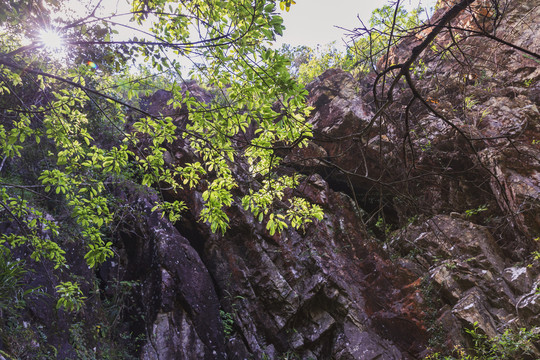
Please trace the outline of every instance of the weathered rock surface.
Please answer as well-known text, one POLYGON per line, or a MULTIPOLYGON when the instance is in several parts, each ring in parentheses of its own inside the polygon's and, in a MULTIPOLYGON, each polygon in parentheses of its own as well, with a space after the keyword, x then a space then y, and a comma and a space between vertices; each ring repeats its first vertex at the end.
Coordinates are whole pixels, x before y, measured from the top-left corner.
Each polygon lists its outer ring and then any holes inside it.
MULTIPOLYGON (((310 118, 316 136, 306 148, 286 154, 285 164, 309 175, 302 194, 325 209, 325 218, 301 231, 290 230, 272 237, 250 214, 236 206, 228 210, 231 226, 225 235, 212 234, 207 225, 196 222, 202 202, 200 190, 167 195, 184 200, 192 210, 176 227, 198 253, 213 282, 211 287, 218 297, 223 319, 228 324, 224 342, 229 359, 296 357, 302 359, 419 359, 429 353, 429 338, 439 337, 438 348, 466 345, 469 339, 463 329, 478 325, 478 329, 492 338, 510 328, 539 326, 537 286, 540 282, 538 265, 527 266, 531 261, 528 255, 538 245, 531 238, 539 232, 540 165, 538 144, 539 120, 537 88, 540 74, 517 50, 483 44, 472 38, 465 43, 479 60, 471 68, 458 68, 451 58, 430 62, 431 53, 425 56, 425 70, 413 76, 418 89, 429 89, 429 99, 443 118, 429 113, 422 106, 414 105, 406 128, 401 115, 412 94, 400 88, 386 116, 373 122, 375 109, 366 90, 371 77, 359 80, 340 70, 329 70, 308 85, 310 105, 315 108, 310 118), (506 54, 493 72, 487 64, 486 45, 491 54, 506 54), (378 217, 386 220, 385 228, 375 224, 378 217), (390 240, 384 244, 372 235, 390 240)), ((169 334, 191 334, 197 324, 170 316, 170 310, 159 312, 151 326, 164 337, 176 339, 173 346, 185 348, 188 342, 202 348, 196 337, 169 334)), ((509 33, 507 40, 537 52, 539 29, 534 26, 519 36, 510 31, 515 14, 527 8, 528 23, 540 13, 525 0, 519 5, 511 4, 507 22, 499 26, 509 33)), ((176 149, 170 149, 170 163, 181 163, 191 156, 187 144, 178 144, 176 149)), ((393 63, 407 57, 417 40, 398 46, 393 63)), ((170 284, 171 268, 160 276, 162 284, 170 284)), ((158 351, 147 343, 144 354, 158 351)), ((465 14, 458 22, 469 27, 465 14)), ((442 36, 439 46, 449 39, 442 36)), ((173 358, 164 351, 163 358, 173 358)))
POLYGON ((307 148, 296 150, 285 159, 290 165, 326 174, 339 168, 340 176, 330 176, 329 180, 347 188, 351 181, 358 186, 368 186, 373 183, 369 180, 380 177, 383 170, 379 161, 378 146, 380 142, 376 136, 379 128, 372 123, 374 115, 367 104, 362 98, 360 84, 354 79, 352 75, 339 69, 330 69, 305 87, 309 90, 308 104, 314 108, 309 121, 313 126, 314 140, 307 148), (347 177, 342 174, 350 173, 355 175, 347 177))
POLYGON ((167 221, 151 210, 157 198, 148 194, 141 194, 133 189, 119 192, 118 197, 131 204, 132 210, 127 215, 118 231, 119 237, 117 248, 122 261, 118 264, 110 263, 109 267, 120 266, 108 272, 113 277, 104 281, 114 281, 115 276, 125 281, 139 281, 140 289, 133 301, 131 315, 142 320, 132 326, 137 333, 146 335, 147 340, 141 351, 141 359, 226 359, 222 324, 219 315, 219 303, 212 279, 198 254, 184 237, 167 221))
POLYGON ((370 359, 400 359, 415 358, 424 350, 427 338, 422 323, 423 313, 419 305, 420 295, 413 283, 417 279, 412 272, 389 261, 377 242, 369 238, 362 224, 358 209, 346 195, 332 191, 319 176, 313 176, 307 186, 307 193, 316 194, 311 200, 324 206, 327 214, 324 220, 302 232, 288 231, 279 236, 270 236, 264 228, 256 223, 250 215, 239 209, 233 209, 231 228, 225 236, 212 235, 207 227, 199 225, 197 238, 206 238, 203 257, 220 290, 224 309, 234 317, 234 330, 229 336, 228 343, 235 351, 233 358, 243 358, 253 353, 258 359, 265 354, 273 358, 290 351, 303 358, 370 359))
MULTIPOLYGON (((441 215, 430 219, 419 225, 412 225, 396 235, 392 242, 402 251, 401 255, 408 254, 425 267, 423 271, 436 286, 436 291, 442 304, 448 305, 444 321, 451 323, 457 323, 470 328, 477 322, 479 328, 492 338, 511 325, 528 328, 537 324, 530 314, 526 315, 520 311, 526 297, 530 297, 536 288, 532 278, 538 278, 538 270, 522 266, 507 266, 504 260, 504 255, 488 230, 465 219, 441 215)), ((460 339, 450 332, 446 332, 448 345, 458 345, 460 339)))

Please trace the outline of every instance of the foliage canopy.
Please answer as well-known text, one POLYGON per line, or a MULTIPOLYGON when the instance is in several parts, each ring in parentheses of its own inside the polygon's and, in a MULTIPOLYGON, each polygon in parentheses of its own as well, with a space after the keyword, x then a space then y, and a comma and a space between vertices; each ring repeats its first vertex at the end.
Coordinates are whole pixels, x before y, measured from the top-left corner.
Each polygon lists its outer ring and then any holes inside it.
MULTIPOLYGON (((2 158, 0 200, 2 218, 17 223, 18 230, 1 236, 2 247, 30 246, 35 260, 48 259, 59 269, 65 266, 65 243, 74 240, 85 244, 87 266, 94 267, 114 255, 108 235, 123 210, 111 194, 115 184, 128 181, 155 188, 166 187, 174 192, 186 188, 201 188, 204 205, 199 217, 215 231, 226 231, 229 219, 225 210, 238 202, 232 192, 240 185, 248 189, 246 196, 237 203, 253 213, 272 234, 289 226, 300 227, 316 218, 322 219, 322 210, 299 197, 285 195, 287 189, 294 189, 300 181, 299 176, 282 173, 275 149, 304 145, 312 135, 310 125, 304 121, 310 110, 305 103, 306 90, 289 75, 287 59, 268 46, 283 31, 282 18, 276 13, 276 2, 271 0, 199 1, 134 0, 130 2, 129 21, 120 24, 137 32, 127 40, 118 40, 116 28, 120 14, 101 16, 100 2, 90 3, 85 15, 55 19, 55 10, 66 4, 48 0, 37 10, 31 1, 26 6, 15 6, 10 2, 1 5, 0 30, 3 41, 0 45, 0 150, 2 158), (174 117, 150 112, 141 105, 156 87, 167 89, 172 95, 168 105, 177 112, 189 111, 189 122, 180 128, 174 117), (177 142, 185 142, 196 156, 183 164, 165 161, 168 149, 177 142), (39 37, 39 29, 54 29, 64 40, 64 49, 51 51, 39 37), (189 76, 214 94, 209 101, 203 101, 184 87, 189 76), (138 57, 139 70, 129 63, 130 57, 138 57), (188 75, 185 70, 186 61, 192 64, 188 75), (60 222, 54 217, 64 217, 67 212, 69 218, 60 222)), ((67 309, 80 309, 80 292, 75 283, 60 284, 62 306, 67 309)), ((153 208, 174 221, 185 207, 182 201, 167 202, 163 199, 153 208)), ((280 2, 288 9, 295 2, 280 2)))

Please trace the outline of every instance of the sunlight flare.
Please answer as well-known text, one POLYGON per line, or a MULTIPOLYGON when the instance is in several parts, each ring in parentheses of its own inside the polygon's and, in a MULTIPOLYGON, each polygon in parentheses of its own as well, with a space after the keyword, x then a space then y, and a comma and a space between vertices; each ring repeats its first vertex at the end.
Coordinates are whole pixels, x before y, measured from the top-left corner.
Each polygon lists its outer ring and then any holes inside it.
POLYGON ((59 32, 56 29, 51 28, 47 29, 43 29, 40 33, 39 39, 43 46, 49 50, 59 51, 63 47, 64 43, 63 39, 59 32))

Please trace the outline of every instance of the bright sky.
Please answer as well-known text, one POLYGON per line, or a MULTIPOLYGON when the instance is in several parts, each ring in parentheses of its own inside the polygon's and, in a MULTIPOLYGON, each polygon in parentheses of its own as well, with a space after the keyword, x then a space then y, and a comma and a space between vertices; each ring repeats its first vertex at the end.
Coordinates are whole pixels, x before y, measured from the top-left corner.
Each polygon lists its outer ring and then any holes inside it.
MULTIPOLYGON (((360 26, 359 17, 367 25, 373 10, 396 1, 386 0, 296 0, 296 4, 292 5, 289 12, 282 12, 286 29, 283 37, 277 37, 277 47, 284 43, 314 47, 318 44, 322 45, 336 41, 337 47, 342 47, 345 30, 335 27, 339 26, 351 30, 360 26)), ((126 0, 105 0, 101 3, 107 5, 103 9, 103 14, 114 11, 125 12, 130 11, 126 0)), ((431 15, 432 11, 428 9, 433 6, 436 0, 401 0, 401 4, 410 9, 422 5, 431 15)), ((95 5, 98 0, 83 1, 79 0, 71 0, 71 10, 82 13, 88 13, 83 4, 88 3, 95 5)))
MULTIPOLYGON (((282 37, 278 37, 274 48, 278 48, 285 43, 295 46, 306 45, 314 48, 318 45, 324 45, 335 41, 336 45, 340 50, 345 48, 346 33, 344 29, 353 30, 361 25, 359 18, 367 25, 371 16, 372 11, 387 4, 395 4, 396 0, 392 1, 388 0, 295 0, 296 4, 292 5, 289 12, 281 11, 286 28, 282 37)), ((120 13, 129 12, 128 0, 102 0, 97 15, 106 16, 113 12, 120 13)), ((80 16, 85 16, 101 1, 97 0, 69 0, 67 9, 80 16)), ((411 9, 420 5, 425 8, 428 15, 432 14, 432 8, 437 0, 399 0, 406 9, 411 9)), ((141 37, 141 34, 125 28, 117 28, 120 32, 115 38, 119 40, 127 40, 134 35, 141 37)), ((47 34, 42 35, 51 44, 54 36, 47 34)), ((121 23, 126 23, 129 17, 113 19, 121 23)), ((138 26, 133 24, 127 24, 131 26, 138 26)))
MULTIPOLYGON (((335 27, 337 26, 351 30, 360 26, 359 17, 367 26, 373 10, 391 3, 390 0, 296 0, 296 4, 291 6, 290 12, 283 12, 284 24, 286 28, 283 38, 278 38, 278 44, 287 43, 295 46, 303 44, 314 48, 318 44, 322 45, 335 41, 338 47, 342 47, 345 30, 335 27)), ((401 0, 402 4, 409 9, 422 5, 431 15, 432 11, 428 9, 434 6, 437 0, 401 0)))

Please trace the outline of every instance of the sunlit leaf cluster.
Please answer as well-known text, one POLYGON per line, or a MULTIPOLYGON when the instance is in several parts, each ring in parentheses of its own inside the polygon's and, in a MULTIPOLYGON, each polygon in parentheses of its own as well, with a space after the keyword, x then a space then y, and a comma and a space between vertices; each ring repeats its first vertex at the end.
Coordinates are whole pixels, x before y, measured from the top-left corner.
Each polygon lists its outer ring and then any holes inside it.
MULTIPOLYGON (((269 46, 285 29, 274 0, 202 1, 133 0, 131 4, 133 26, 146 26, 148 33, 136 35, 115 54, 96 51, 115 46, 113 23, 88 15, 63 27, 64 35, 69 35, 64 63, 53 59, 38 41, 23 46, 21 35, 7 27, 2 28, 4 41, 0 46, 0 146, 2 183, 0 216, 17 224, 18 230, 0 237, 1 246, 30 246, 35 260, 51 260, 57 268, 66 269, 65 248, 70 241, 80 243, 86 251, 84 258, 91 269, 114 256, 111 233, 125 210, 113 194, 116 186, 128 182, 155 189, 159 197, 153 209, 172 222, 178 221, 187 208, 183 200, 165 201, 163 188, 172 193, 185 189, 195 189, 201 193, 203 205, 198 216, 214 232, 226 232, 230 219, 227 210, 239 204, 264 223, 271 236, 289 227, 303 228, 315 219, 322 219, 321 208, 291 194, 301 181, 300 177, 283 171, 280 155, 296 147, 305 146, 312 136, 311 126, 306 120, 311 110, 305 103, 307 92, 289 73, 289 60, 269 46), (148 112, 144 104, 155 89, 166 89, 171 96, 167 106, 178 113, 167 116, 148 112), (189 78, 213 95, 204 100, 183 86, 189 78), (185 162, 176 162, 173 155, 175 146, 184 146, 194 156, 185 162), (128 68, 128 54, 137 54, 144 63, 128 68), (100 58, 80 60, 84 49, 100 58), (234 191, 240 187, 249 193, 243 198, 234 191), (181 126, 177 114, 188 117, 181 126), (185 61, 192 63, 186 72, 185 61)), ((56 288, 60 296, 58 307, 70 311, 80 310, 85 298, 76 283, 64 282, 56 288)), ((294 1, 278 3, 288 11, 294 1)))

